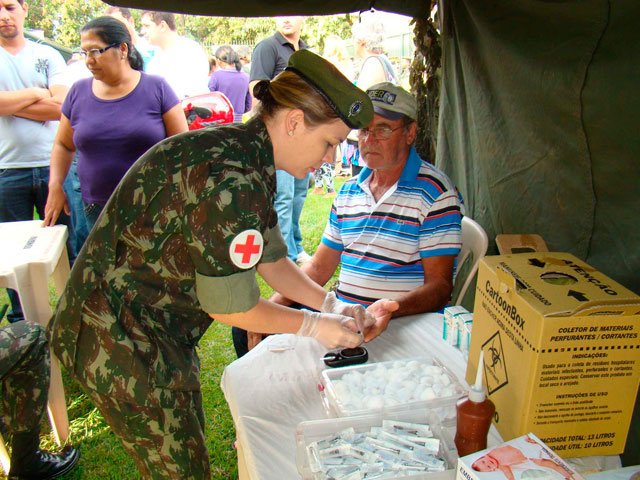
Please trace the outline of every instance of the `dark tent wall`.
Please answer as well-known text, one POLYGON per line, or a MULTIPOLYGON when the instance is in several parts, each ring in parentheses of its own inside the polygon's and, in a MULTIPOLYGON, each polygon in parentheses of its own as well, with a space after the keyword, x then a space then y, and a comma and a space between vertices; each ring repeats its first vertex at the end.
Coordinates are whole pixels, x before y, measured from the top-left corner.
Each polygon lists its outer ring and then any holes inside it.
POLYGON ((440 117, 436 163, 454 179, 465 199, 468 214, 484 226, 491 240, 499 233, 540 233, 551 250, 570 252, 640 294, 640 96, 637 92, 640 75, 640 34, 636 24, 640 16, 640 3, 636 0, 584 0, 577 2, 457 0, 441 0, 443 63, 440 117))

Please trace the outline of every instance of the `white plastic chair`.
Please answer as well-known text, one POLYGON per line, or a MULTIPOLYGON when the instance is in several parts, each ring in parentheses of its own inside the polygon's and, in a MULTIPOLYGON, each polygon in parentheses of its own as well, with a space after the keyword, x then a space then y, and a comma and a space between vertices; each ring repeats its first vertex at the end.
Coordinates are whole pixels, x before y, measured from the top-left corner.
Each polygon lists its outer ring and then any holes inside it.
POLYGON ((463 284, 458 292, 453 305, 460 305, 478 269, 480 259, 485 256, 488 248, 488 238, 486 233, 480 225, 469 217, 465 216, 462 220, 462 247, 457 257, 457 272, 460 273, 462 267, 471 253, 472 257, 469 271, 464 275, 457 274, 454 289, 456 285, 463 284))

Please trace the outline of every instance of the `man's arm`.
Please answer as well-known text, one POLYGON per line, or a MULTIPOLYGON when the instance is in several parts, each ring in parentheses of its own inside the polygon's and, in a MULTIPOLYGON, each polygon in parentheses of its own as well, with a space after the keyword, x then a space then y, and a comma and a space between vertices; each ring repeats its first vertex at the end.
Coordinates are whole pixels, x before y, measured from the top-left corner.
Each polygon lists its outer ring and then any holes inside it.
POLYGON ((365 330, 364 342, 369 342, 384 331, 392 317, 398 317, 440 310, 449 301, 453 287, 452 281, 455 256, 451 255, 422 258, 424 274, 424 284, 396 298, 394 302, 384 299, 378 300, 366 309, 376 318, 376 323, 365 330))
MULTIPOLYGON (((310 261, 306 262, 300 269, 318 285, 323 286, 329 281, 339 265, 341 252, 329 247, 321 242, 318 248, 312 257, 310 261)), ((291 305, 293 301, 285 297, 279 293, 274 293, 270 299, 270 301, 287 306, 291 305)))
POLYGON ((251 65, 249 89, 252 99, 252 109, 254 108, 258 101, 253 95, 253 88, 260 80, 271 80, 274 76, 276 62, 277 50, 265 41, 261 41, 255 48, 252 55, 252 61, 251 65))
POLYGON ((452 284, 454 262, 456 257, 452 255, 444 255, 432 257, 422 258, 422 262, 424 273, 424 283, 423 285, 394 299, 399 303, 399 309, 394 312, 393 317, 405 316, 420 313, 437 311, 444 307, 449 300, 453 289, 453 282, 452 284))
POLYGON ((10 91, 0 91, 0 116, 14 115, 24 109, 46 98, 50 98, 51 94, 48 89, 36 87, 31 87, 23 89, 10 91))
POLYGON ((61 107, 69 88, 63 85, 53 85, 49 88, 50 96, 31 104, 16 112, 13 115, 32 120, 39 121, 60 120, 61 107))

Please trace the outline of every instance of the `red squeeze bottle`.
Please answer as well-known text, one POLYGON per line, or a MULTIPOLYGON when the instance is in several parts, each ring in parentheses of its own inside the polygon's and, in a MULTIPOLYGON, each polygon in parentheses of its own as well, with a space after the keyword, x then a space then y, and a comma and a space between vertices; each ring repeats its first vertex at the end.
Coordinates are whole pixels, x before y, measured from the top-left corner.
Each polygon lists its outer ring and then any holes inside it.
POLYGON ((457 416, 457 420, 456 433, 454 441, 458 451, 458 455, 462 457, 487 448, 487 439, 488 433, 495 410, 495 406, 492 401, 486 397, 486 389, 482 386, 483 352, 481 350, 478 366, 475 385, 472 386, 467 396, 461 398, 456 404, 457 416))

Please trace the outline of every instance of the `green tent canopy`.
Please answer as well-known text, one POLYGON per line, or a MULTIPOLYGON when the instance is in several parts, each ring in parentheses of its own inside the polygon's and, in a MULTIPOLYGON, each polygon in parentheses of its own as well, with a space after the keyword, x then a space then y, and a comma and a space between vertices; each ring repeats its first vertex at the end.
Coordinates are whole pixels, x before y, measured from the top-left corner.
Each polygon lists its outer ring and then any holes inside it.
MULTIPOLYGON (((640 293, 640 228, 634 214, 640 211, 640 96, 636 91, 640 70, 640 32, 636 24, 640 16, 640 0, 582 0, 578 1, 510 0, 440 0, 443 54, 442 85, 436 164, 452 177, 464 196, 468 214, 484 227, 492 241, 499 233, 538 233, 544 238, 550 250, 570 252, 632 290, 640 293)), ((429 15, 430 1, 394 0, 339 2, 335 0, 265 1, 230 1, 122 0, 121 6, 207 15, 230 16, 320 15, 374 9, 421 17, 429 15)), ((497 253, 493 241, 489 253, 497 253)))

